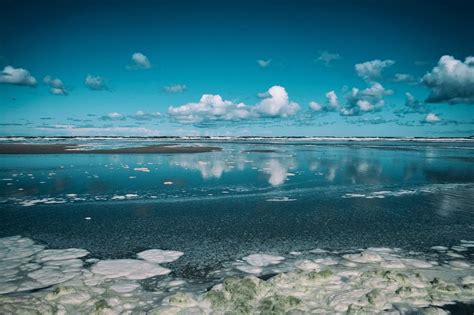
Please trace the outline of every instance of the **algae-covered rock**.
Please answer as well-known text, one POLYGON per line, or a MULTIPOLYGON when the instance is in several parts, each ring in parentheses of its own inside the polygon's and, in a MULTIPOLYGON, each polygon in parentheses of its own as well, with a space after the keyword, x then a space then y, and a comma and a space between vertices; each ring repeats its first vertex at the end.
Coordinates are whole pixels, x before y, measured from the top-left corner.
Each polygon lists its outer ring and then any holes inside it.
POLYGON ((178 292, 168 297, 168 303, 172 305, 183 306, 187 306, 193 304, 197 303, 196 302, 192 296, 191 294, 180 292, 178 292))
POLYGON ((265 298, 261 300, 259 304, 258 309, 262 314, 285 314, 287 310, 297 307, 301 302, 301 300, 295 297, 291 296, 285 296, 276 294, 265 298))

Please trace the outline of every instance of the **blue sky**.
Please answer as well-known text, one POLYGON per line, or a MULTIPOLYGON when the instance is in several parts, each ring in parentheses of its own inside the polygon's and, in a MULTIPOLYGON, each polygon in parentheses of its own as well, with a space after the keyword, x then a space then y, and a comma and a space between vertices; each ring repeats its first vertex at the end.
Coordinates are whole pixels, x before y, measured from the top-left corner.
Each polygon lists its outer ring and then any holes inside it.
POLYGON ((0 135, 320 135, 349 136, 466 136, 474 134, 474 57, 472 10, 474 6, 467 1, 431 1, 429 5, 404 1, 181 1, 42 1, 6 0, 0 4, 3 15, 0 33, 0 135))

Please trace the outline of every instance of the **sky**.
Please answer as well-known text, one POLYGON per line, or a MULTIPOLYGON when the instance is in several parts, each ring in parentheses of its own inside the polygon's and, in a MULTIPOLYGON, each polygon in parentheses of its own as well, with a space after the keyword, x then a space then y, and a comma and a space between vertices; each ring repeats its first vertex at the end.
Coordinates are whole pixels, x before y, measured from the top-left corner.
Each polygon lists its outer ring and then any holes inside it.
POLYGON ((42 1, 2 0, 0 6, 0 135, 62 136, 105 135, 139 136, 194 135, 330 136, 472 136, 474 131, 474 3, 470 1, 341 1, 179 1, 46 0, 42 1))

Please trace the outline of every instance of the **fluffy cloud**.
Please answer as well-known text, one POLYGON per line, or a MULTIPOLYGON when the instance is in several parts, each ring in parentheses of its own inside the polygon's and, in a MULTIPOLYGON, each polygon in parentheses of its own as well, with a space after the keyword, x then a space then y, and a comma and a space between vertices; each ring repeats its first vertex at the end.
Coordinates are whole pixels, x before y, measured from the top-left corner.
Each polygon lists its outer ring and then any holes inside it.
POLYGON ((263 68, 268 67, 270 65, 271 61, 270 59, 266 60, 262 59, 260 59, 256 61, 259 66, 263 68))
POLYGON ((329 66, 332 62, 333 61, 341 59, 341 56, 337 53, 331 53, 327 51, 320 51, 319 54, 318 59, 317 57, 316 61, 324 63, 327 66, 329 66))
POLYGON ((323 105, 320 104, 320 103, 313 101, 312 100, 309 104, 309 107, 314 111, 318 112, 323 110, 324 109, 323 105))
POLYGON ((369 61, 355 65, 355 69, 357 73, 357 75, 367 81, 372 81, 377 79, 381 77, 382 72, 385 68, 389 67, 396 62, 392 60, 380 60, 376 59, 376 60, 369 61))
POLYGON ((430 123, 436 123, 442 120, 437 116, 437 115, 433 113, 428 113, 430 114, 427 114, 425 118, 425 122, 430 123))
POLYGON ((224 101, 220 95, 204 94, 197 103, 190 103, 177 107, 170 106, 167 113, 180 122, 199 123, 207 121, 220 120, 229 121, 245 119, 251 117, 251 111, 249 107, 242 103, 236 104, 230 101, 225 100, 224 101))
POLYGON ((176 107, 171 106, 168 110, 168 114, 178 121, 186 123, 192 123, 197 124, 202 123, 206 123, 214 121, 238 121, 262 117, 288 117, 295 114, 299 109, 299 104, 290 101, 286 90, 280 86, 272 86, 266 93, 266 97, 254 106, 249 106, 243 103, 236 103, 227 100, 223 100, 220 95, 204 94, 197 103, 190 103, 176 107))
POLYGON ((11 66, 5 66, 3 70, 0 75, 0 83, 17 85, 28 86, 36 86, 37 80, 25 69, 19 68, 15 68, 11 66))
POLYGON ((139 110, 141 111, 138 111, 134 114, 130 115, 129 117, 136 120, 151 120, 162 116, 161 113, 157 112, 151 113, 147 113, 143 111, 139 110))
POLYGON ((173 85, 166 86, 162 89, 166 92, 171 93, 181 93, 187 90, 187 86, 185 85, 180 84, 177 84, 173 85))
POLYGON ((100 117, 102 118, 99 119, 106 121, 112 121, 125 120, 126 118, 125 116, 120 113, 116 112, 112 112, 100 117))
POLYGON ((431 90, 430 94, 426 100, 429 103, 440 103, 445 102, 453 104, 456 103, 465 103, 474 104, 474 57, 472 56, 467 57, 464 61, 458 60, 451 56, 445 55, 440 58, 437 66, 433 68, 431 72, 425 75, 422 79, 422 83, 431 90))
POLYGON ((137 52, 132 55, 132 60, 134 63, 134 65, 129 68, 136 69, 150 69, 152 66, 147 56, 140 52, 137 52))
POLYGON ((338 98, 335 92, 336 91, 331 91, 327 92, 325 96, 326 96, 328 103, 328 109, 332 110, 336 110, 339 106, 338 98))
POLYGON ((352 88, 351 92, 346 96, 346 102, 344 106, 340 110, 341 115, 346 116, 354 116, 362 114, 368 112, 372 112, 381 109, 384 105, 384 96, 393 94, 393 91, 385 89, 380 83, 374 82, 368 88, 361 90, 357 88, 352 88))
POLYGON ((405 106, 407 106, 411 112, 423 113, 427 111, 427 110, 424 103, 420 101, 415 99, 415 98, 412 94, 407 92, 406 94, 405 92, 406 99, 405 106))
POLYGON ((50 87, 49 92, 55 95, 66 95, 68 94, 62 81, 58 78, 52 78, 52 77, 48 75, 49 76, 44 77, 43 82, 44 83, 50 87))
POLYGON ((321 104, 312 100, 309 104, 309 106, 313 111, 320 112, 325 112, 334 111, 339 109, 339 104, 338 97, 335 91, 330 91, 325 94, 326 98, 327 99, 326 104, 321 104))
POLYGON ((107 90, 108 88, 106 84, 105 85, 105 81, 102 77, 98 76, 95 76, 88 74, 85 80, 85 84, 89 89, 94 90, 107 90))
POLYGON ((268 96, 258 103, 255 108, 258 113, 262 116, 271 117, 288 117, 294 115, 298 112, 300 108, 298 104, 289 100, 289 96, 284 87, 280 86, 272 86, 267 92, 268 96))
POLYGON ((393 78, 392 80, 393 82, 402 83, 412 83, 416 82, 416 81, 415 77, 409 74, 401 73, 396 73, 393 78))

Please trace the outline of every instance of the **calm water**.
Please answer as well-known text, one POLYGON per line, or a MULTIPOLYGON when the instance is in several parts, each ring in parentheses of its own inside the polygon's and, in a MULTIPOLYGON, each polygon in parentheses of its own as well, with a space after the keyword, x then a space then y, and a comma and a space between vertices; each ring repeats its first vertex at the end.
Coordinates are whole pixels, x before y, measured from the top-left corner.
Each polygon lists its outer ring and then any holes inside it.
MULTIPOLYGON (((53 248, 84 248, 91 252, 91 256, 102 259, 131 257, 140 251, 151 248, 179 250, 186 254, 172 265, 174 273, 183 278, 202 279, 228 262, 256 252, 286 255, 292 251, 303 251, 318 247, 336 250, 376 246, 399 247, 407 250, 422 251, 436 245, 451 246, 463 239, 472 239, 474 234, 474 143, 415 143, 378 141, 363 143, 289 143, 212 143, 224 147, 222 152, 193 154, 151 155, 0 155, 0 237, 22 235, 53 248)), ((110 141, 99 145, 110 145, 110 141)))

